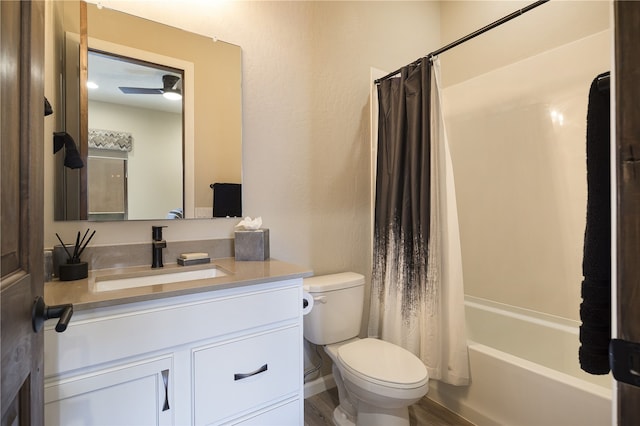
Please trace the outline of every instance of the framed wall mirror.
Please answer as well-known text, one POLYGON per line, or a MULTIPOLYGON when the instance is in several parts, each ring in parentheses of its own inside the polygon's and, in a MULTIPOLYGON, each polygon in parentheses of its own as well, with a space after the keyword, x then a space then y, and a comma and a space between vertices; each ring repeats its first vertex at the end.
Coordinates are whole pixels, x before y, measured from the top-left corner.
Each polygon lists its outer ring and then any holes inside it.
POLYGON ((54 220, 147 220, 241 216, 241 48, 234 45, 91 4, 63 2, 61 33, 56 41, 63 63, 60 67, 65 130, 76 143, 84 164, 84 168, 72 169, 64 166, 65 148, 55 154, 54 220), (74 18, 76 11, 85 8, 86 24, 74 18))

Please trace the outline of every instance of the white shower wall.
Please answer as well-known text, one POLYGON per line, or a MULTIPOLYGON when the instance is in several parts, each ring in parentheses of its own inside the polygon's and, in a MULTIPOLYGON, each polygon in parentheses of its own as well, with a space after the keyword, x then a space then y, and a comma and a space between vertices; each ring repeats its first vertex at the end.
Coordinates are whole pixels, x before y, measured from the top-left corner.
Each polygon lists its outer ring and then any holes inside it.
POLYGON ((586 210, 586 116, 589 86, 596 75, 609 70, 611 33, 606 30, 529 57, 448 87, 445 91, 446 118, 453 159, 459 210, 466 294, 570 319, 578 319, 580 296, 582 249, 586 210))

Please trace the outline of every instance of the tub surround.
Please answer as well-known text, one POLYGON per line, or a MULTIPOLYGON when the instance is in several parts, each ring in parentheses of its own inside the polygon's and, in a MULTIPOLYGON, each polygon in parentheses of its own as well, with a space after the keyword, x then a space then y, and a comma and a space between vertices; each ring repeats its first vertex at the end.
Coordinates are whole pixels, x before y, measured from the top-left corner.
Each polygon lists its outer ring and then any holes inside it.
POLYGON ((611 424, 611 399, 594 389, 599 387, 592 384, 480 344, 471 342, 469 349, 470 366, 472 374, 472 384, 467 388, 457 387, 432 380, 429 392, 429 398, 479 426, 515 425, 524 426, 554 425, 573 426, 603 426, 611 424))
MULTIPOLYGON (((76 311, 136 302, 146 301, 223 289, 240 287, 263 283, 312 276, 310 269, 273 259, 265 261, 237 261, 233 258, 212 259, 211 264, 184 267, 174 263, 168 263, 161 269, 152 269, 150 265, 110 268, 90 271, 87 279, 72 281, 53 281, 45 283, 44 296, 47 304, 52 305, 71 303, 76 311), (94 289, 96 278, 115 275, 121 278, 133 277, 140 274, 161 274, 209 268, 216 266, 224 272, 225 276, 166 284, 162 284, 119 290, 96 292, 94 289)), ((146 245, 147 257, 150 257, 149 246, 146 245)))
POLYGON ((540 425, 587 426, 611 425, 611 413, 612 405, 611 376, 591 376, 579 370, 578 355, 578 327, 567 320, 516 307, 467 296, 465 303, 466 322, 469 341, 469 355, 472 380, 469 387, 458 387, 432 381, 428 397, 452 410, 479 426, 504 425, 536 426, 540 425))

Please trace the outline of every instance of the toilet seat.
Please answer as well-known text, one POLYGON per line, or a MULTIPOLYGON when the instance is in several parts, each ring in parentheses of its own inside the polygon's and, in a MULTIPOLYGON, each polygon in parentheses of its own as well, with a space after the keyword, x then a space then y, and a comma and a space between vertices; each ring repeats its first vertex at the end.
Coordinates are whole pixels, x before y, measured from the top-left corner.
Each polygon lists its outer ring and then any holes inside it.
POLYGON ((367 338, 346 343, 337 348, 337 354, 339 362, 349 375, 354 376, 363 381, 394 389, 414 389, 424 387, 428 382, 428 374, 426 368, 420 359, 407 350, 391 343, 379 339, 367 338))

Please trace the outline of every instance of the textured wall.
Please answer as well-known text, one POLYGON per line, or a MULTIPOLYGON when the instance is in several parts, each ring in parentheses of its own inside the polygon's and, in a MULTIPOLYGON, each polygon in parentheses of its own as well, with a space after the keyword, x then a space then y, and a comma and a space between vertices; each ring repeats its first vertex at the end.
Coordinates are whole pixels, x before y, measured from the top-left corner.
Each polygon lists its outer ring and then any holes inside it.
MULTIPOLYGON (((369 67, 394 70, 437 47, 439 43, 439 4, 435 2, 332 2, 198 1, 101 1, 103 5, 240 45, 243 58, 243 146, 244 214, 263 217, 264 226, 270 228, 272 257, 311 267, 319 274, 351 269, 368 275, 370 267, 369 154, 369 67)), ((168 241, 230 237, 237 219, 220 219, 169 224, 164 234, 168 241)), ((92 244, 149 242, 152 222, 124 223, 90 223, 98 231, 92 244)), ((46 200, 45 241, 48 246, 55 244, 55 232, 71 236, 89 224, 52 222, 52 204, 49 194, 46 200)), ((48 79, 47 95, 51 96, 55 83, 48 79)), ((52 176, 52 165, 47 164, 46 176, 52 176)))

